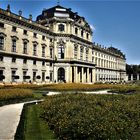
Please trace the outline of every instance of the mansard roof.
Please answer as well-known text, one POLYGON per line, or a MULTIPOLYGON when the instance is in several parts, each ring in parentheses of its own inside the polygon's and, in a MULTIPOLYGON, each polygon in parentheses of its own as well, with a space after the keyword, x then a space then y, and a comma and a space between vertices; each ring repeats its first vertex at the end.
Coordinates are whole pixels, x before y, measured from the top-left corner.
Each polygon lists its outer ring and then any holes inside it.
POLYGON ((59 5, 53 7, 52 8, 46 9, 43 10, 41 15, 37 16, 36 21, 42 21, 40 20, 50 19, 54 17, 62 18, 64 19, 65 17, 65 19, 69 18, 76 22, 80 22, 79 23, 82 21, 84 22, 86 27, 90 28, 89 24, 87 23, 84 17, 79 16, 77 12, 74 12, 70 9, 72 8, 66 8, 59 5))
POLYGON ((46 9, 43 10, 41 15, 38 16, 36 20, 39 21, 37 20, 42 20, 47 18, 48 19, 56 16, 60 16, 60 17, 64 18, 68 17, 74 19, 75 21, 75 19, 79 20, 77 19, 82 18, 76 13, 78 12, 75 13, 71 11, 71 8, 65 8, 59 5, 53 7, 52 8, 46 9))

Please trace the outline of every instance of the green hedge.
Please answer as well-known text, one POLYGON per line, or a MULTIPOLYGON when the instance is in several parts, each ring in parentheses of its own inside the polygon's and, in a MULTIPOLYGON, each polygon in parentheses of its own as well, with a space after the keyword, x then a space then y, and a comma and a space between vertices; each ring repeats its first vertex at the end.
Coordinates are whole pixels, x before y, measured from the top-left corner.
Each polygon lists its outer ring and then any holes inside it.
POLYGON ((59 138, 64 140, 79 139, 77 140, 85 139, 83 140, 91 139, 104 140, 109 139, 113 140, 124 139, 129 139, 132 135, 135 130, 140 126, 140 95, 127 95, 129 96, 121 95, 97 95, 77 94, 64 94, 58 95, 48 97, 42 105, 43 111, 42 116, 46 122, 59 138))

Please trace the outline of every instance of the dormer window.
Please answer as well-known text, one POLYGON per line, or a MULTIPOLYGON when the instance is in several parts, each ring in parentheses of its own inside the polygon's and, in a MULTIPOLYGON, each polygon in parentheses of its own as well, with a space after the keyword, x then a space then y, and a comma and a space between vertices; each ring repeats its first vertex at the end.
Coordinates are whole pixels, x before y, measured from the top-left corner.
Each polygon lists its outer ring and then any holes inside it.
POLYGON ((27 35, 27 30, 23 30, 23 34, 26 35, 27 35))
POLYGON ((59 24, 58 26, 58 30, 62 32, 63 30, 64 32, 64 25, 63 24, 59 24))
POLYGON ((37 38, 37 33, 33 33, 33 37, 36 38, 37 38))
POLYGON ((13 26, 12 29, 13 32, 16 32, 17 28, 18 27, 13 26))

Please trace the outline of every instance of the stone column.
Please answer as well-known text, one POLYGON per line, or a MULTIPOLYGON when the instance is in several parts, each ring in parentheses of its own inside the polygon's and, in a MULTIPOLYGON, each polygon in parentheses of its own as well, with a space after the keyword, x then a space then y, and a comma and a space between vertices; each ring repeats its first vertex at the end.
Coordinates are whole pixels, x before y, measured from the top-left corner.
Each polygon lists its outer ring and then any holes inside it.
POLYGON ((84 83, 84 67, 82 67, 82 83, 84 83))
POLYGON ((75 66, 74 69, 74 82, 77 83, 78 76, 77 75, 77 66, 75 66))
POLYGON ((139 80, 139 74, 137 74, 137 80, 139 80))
POLYGON ((133 81, 133 74, 131 74, 131 81, 133 81))
POLYGON ((90 76, 89 73, 89 68, 87 68, 87 83, 90 83, 89 76, 90 76))
POLYGON ((96 74, 95 76, 95 68, 93 68, 92 71, 92 83, 95 83, 96 79, 95 78, 96 74))
POLYGON ((80 83, 80 76, 79 67, 77 67, 77 82, 80 83))
POLYGON ((70 73, 69 71, 69 81, 71 84, 72 80, 72 66, 70 66, 69 69, 70 73))

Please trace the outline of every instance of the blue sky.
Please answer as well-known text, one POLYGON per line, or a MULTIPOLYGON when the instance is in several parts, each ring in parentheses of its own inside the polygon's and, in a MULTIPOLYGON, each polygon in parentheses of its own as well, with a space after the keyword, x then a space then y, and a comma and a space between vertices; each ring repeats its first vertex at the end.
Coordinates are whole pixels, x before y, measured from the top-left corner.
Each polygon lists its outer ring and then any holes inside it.
MULTIPOLYGON (((94 42, 98 43, 107 47, 112 45, 112 46, 117 48, 121 50, 126 54, 127 62, 129 64, 140 64, 140 1, 122 0, 124 1, 118 0, 119 1, 115 0, 110 1, 100 0, 96 1, 90 0, 91 1, 85 0, 60 0, 60 5, 61 5, 67 8, 72 8, 73 12, 78 12, 79 15, 85 17, 85 18, 88 22, 90 25, 94 26, 93 41, 94 42)), ((11 1, 4 0, 0 0, 0 8, 6 9, 8 3, 9 4, 11 5, 11 11, 15 13, 18 13, 19 9, 23 11, 23 16, 27 18, 30 13, 31 15, 32 13, 34 21, 36 19, 37 15, 41 14, 43 8, 49 8, 56 5, 57 4, 57 0, 34 0, 36 1, 30 0, 9 0, 11 1)))

